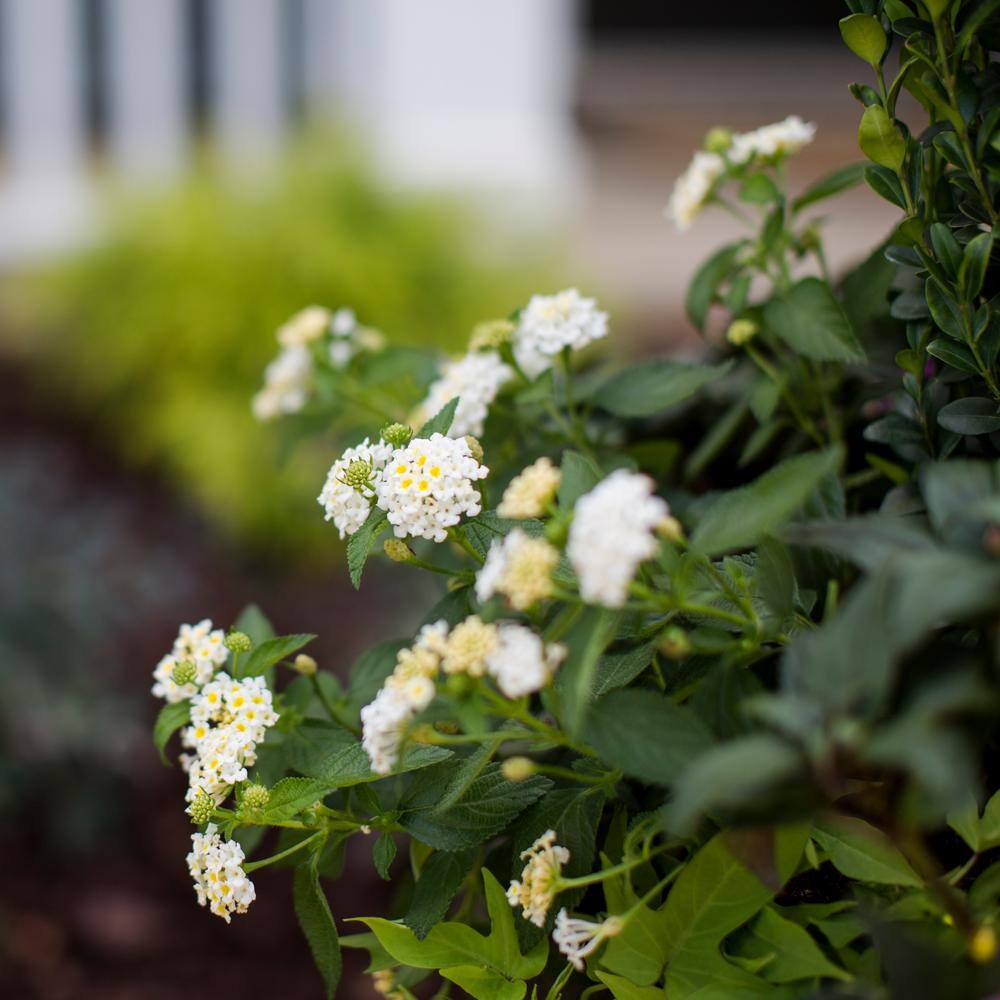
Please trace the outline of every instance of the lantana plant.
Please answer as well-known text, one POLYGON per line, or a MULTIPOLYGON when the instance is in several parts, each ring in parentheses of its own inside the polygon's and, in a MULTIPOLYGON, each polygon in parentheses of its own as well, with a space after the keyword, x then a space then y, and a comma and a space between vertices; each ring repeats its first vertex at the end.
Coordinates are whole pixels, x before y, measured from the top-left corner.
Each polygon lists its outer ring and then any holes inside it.
POLYGON ((340 979, 340 947, 366 949, 374 991, 388 997, 468 995, 482 1000, 610 995, 620 1000, 765 997, 980 998, 1000 989, 1000 798, 996 760, 1000 591, 1000 465, 997 460, 991 245, 998 183, 993 138, 1000 119, 991 54, 1000 43, 1000 4, 938 0, 855 0, 841 27, 846 43, 874 67, 879 88, 853 87, 865 106, 859 145, 875 166, 849 165, 792 197, 783 167, 816 131, 796 116, 743 135, 715 127, 670 196, 668 214, 682 230, 713 205, 739 217, 748 234, 717 252, 697 273, 687 303, 696 327, 721 312, 726 333, 702 365, 659 359, 620 369, 594 355, 614 342, 614 324, 597 302, 573 289, 534 297, 511 315, 482 322, 461 358, 439 359, 396 348, 346 311, 312 306, 284 325, 255 413, 348 434, 320 489, 318 512, 345 541, 348 574, 357 587, 372 556, 422 580, 428 607, 416 634, 378 641, 341 680, 303 651, 312 635, 276 636, 260 610, 250 607, 227 633, 207 620, 182 629, 154 673, 160 751, 179 729, 193 837, 188 862, 198 901, 226 921, 252 907, 258 867, 291 866, 295 909, 329 996, 340 979), (812 206, 863 179, 907 213, 886 244, 838 283, 830 273, 812 206), (377 875, 402 884, 390 911, 336 928, 326 897, 351 837, 366 838, 377 875), (919 140, 893 117, 900 86, 913 88, 934 121, 919 140), (904 60, 890 84, 884 71, 893 31, 904 60))

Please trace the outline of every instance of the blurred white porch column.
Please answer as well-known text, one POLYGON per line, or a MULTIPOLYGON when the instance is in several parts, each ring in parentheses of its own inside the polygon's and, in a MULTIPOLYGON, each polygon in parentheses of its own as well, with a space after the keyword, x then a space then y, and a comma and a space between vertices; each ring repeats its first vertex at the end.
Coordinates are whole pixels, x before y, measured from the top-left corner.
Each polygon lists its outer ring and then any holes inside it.
POLYGON ((109 102, 110 121, 109 136, 112 156, 128 180, 167 180, 181 172, 187 150, 185 101, 184 0, 108 0, 110 73, 109 102))
POLYGON ((3 48, 0 59, 7 97, 7 126, 4 175, 0 178, 0 259, 42 253, 68 245, 84 234, 89 216, 90 201, 85 176, 86 158, 77 0, 7 0, 3 7, 3 48))
POLYGON ((340 112, 370 139, 380 168, 392 179, 408 185, 464 188, 510 195, 547 208, 563 206, 578 192, 580 164, 571 115, 577 42, 577 0, 332 0, 331 49, 328 54, 330 81, 340 112))
POLYGON ((214 0, 210 7, 213 72, 212 87, 214 94, 212 119, 216 137, 223 151, 236 166, 250 168, 271 163, 284 138, 285 114, 281 67, 283 38, 282 33, 281 0, 214 0))

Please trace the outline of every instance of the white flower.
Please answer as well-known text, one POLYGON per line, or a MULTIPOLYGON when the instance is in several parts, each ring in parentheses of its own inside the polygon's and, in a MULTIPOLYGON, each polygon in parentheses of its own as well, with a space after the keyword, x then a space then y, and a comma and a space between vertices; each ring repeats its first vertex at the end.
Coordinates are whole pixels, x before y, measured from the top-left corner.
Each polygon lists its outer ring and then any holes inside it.
POLYGON ((385 510, 396 537, 414 536, 441 542, 447 538, 447 529, 459 523, 463 515, 474 516, 481 512, 481 496, 472 483, 487 476, 489 470, 475 460, 466 439, 452 439, 436 433, 429 439, 415 438, 406 446, 395 451, 376 483, 377 504, 385 510))
POLYGON ((287 348, 304 346, 315 340, 319 339, 330 327, 331 318, 329 310, 324 307, 313 305, 303 309, 288 320, 277 330, 276 339, 281 346, 287 348))
POLYGON ((347 307, 342 307, 333 314, 330 323, 330 331, 336 337, 346 337, 356 328, 357 324, 356 316, 353 310, 347 307))
POLYGON ((204 833, 193 833, 192 838, 192 849, 186 859, 200 906, 209 905, 212 913, 230 922, 232 913, 245 913, 255 898, 255 887, 242 868, 246 856, 238 842, 232 840, 226 841, 221 838, 214 824, 209 824, 204 833))
POLYGON ((559 879, 563 865, 570 861, 570 852, 564 847, 556 845, 556 831, 548 830, 520 855, 521 860, 527 861, 520 880, 512 881, 507 891, 508 901, 512 907, 522 907, 522 916, 539 927, 544 926, 548 911, 559 889, 559 879))
POLYGON ((373 477, 377 477, 392 454, 392 447, 381 441, 372 444, 367 437, 357 446, 346 450, 330 469, 324 486, 317 500, 325 508, 325 520, 332 520, 342 538, 355 532, 363 525, 371 510, 372 498, 360 489, 349 485, 343 480, 352 462, 363 461, 371 466, 373 477))
POLYGON ((379 331, 360 325, 357 321, 354 311, 345 307, 334 312, 330 325, 331 338, 328 349, 329 359, 334 368, 343 368, 358 354, 364 351, 379 351, 384 345, 384 337, 379 331))
POLYGON ((254 397, 252 403, 253 413, 258 420, 271 420, 281 415, 299 412, 308 400, 312 386, 313 362, 309 347, 300 345, 285 347, 265 369, 264 386, 254 397))
POLYGON ((154 696, 164 698, 169 704, 193 697, 203 685, 210 681, 216 669, 227 661, 228 652, 224 645, 224 632, 220 629, 213 629, 211 619, 205 619, 194 625, 182 624, 170 653, 161 658, 153 672, 154 682, 152 692, 154 696), (179 686, 173 679, 174 668, 181 662, 189 662, 194 665, 195 675, 192 682, 179 686))
POLYGON ((494 542, 476 578, 476 594, 479 602, 485 602, 496 593, 505 595, 516 610, 526 610, 538 602, 551 596, 553 592, 552 574, 559 562, 559 551, 542 538, 530 538, 521 528, 513 528, 503 540, 494 542))
POLYGON ((533 378, 551 366, 553 357, 566 348, 578 350, 608 334, 608 314, 598 309, 595 299, 582 297, 577 289, 568 289, 551 296, 534 295, 521 313, 519 326, 515 333, 513 352, 518 364, 528 377, 533 378))
POLYGON ((512 479, 505 491, 497 508, 497 513, 500 517, 508 519, 522 519, 539 518, 545 515, 547 506, 552 502, 561 482, 561 472, 548 457, 543 456, 512 479))
POLYGON ((757 157, 768 159, 794 154, 813 141, 816 130, 815 124, 805 122, 798 116, 792 115, 780 122, 763 126, 748 133, 734 135, 727 157, 734 163, 743 164, 757 157))
POLYGON ((418 425, 436 414, 454 397, 459 399, 453 421, 448 433, 450 437, 459 438, 469 434, 477 436, 482 434, 489 407, 493 402, 502 386, 513 377, 513 370, 502 361, 499 354, 494 351, 472 352, 446 363, 441 368, 441 377, 430 386, 428 395, 419 408, 413 423, 418 425))
POLYGON ((447 674, 455 674, 464 673, 474 677, 484 676, 486 669, 486 660, 496 647, 498 642, 498 631, 496 625, 484 623, 477 615, 471 615, 452 630, 447 642, 441 664, 441 669, 447 674))
POLYGON ((564 907, 557 914, 553 935, 553 939, 560 951, 578 971, 584 971, 585 959, 598 948, 603 941, 620 933, 624 927, 622 919, 617 916, 611 916, 599 923, 570 917, 564 907))
POLYGON ((566 648, 559 644, 545 645, 540 637, 530 629, 520 624, 508 622, 499 625, 497 629, 497 643, 486 659, 487 671, 495 680, 502 693, 509 698, 518 698, 540 690, 548 683, 566 654, 566 648))
POLYGON ((670 514, 665 500, 652 495, 654 484, 648 477, 621 469, 614 472, 577 501, 567 543, 567 555, 579 579, 580 592, 585 601, 612 608, 621 607, 626 602, 629 585, 641 563, 655 554, 659 544, 654 532, 657 525, 670 514))
POLYGON ((719 154, 700 151, 695 153, 688 167, 675 183, 666 211, 667 216, 673 221, 678 230, 684 231, 689 228, 705 204, 716 182, 726 169, 726 162, 719 154))

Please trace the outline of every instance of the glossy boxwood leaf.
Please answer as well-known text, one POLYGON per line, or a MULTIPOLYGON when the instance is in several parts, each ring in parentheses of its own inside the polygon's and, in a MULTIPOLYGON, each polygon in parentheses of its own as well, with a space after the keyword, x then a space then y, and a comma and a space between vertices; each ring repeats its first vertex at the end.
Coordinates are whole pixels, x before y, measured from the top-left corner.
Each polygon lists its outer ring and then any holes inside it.
POLYGON ((713 737, 706 725, 689 709, 678 705, 654 691, 633 688, 612 692, 594 703, 585 728, 587 742, 594 747, 605 762, 631 776, 659 785, 670 785, 679 777, 692 760, 712 745, 713 737))
POLYGON ((947 404, 938 411, 937 420, 940 426, 955 433, 972 436, 992 433, 1000 429, 1000 413, 996 402, 988 397, 966 397, 947 404))
POLYGON ((812 836, 828 855, 833 865, 846 877, 864 882, 920 888, 924 885, 922 881, 900 852, 882 832, 859 818, 837 814, 830 814, 814 824, 812 836))
POLYGON ((966 301, 971 302, 980 294, 989 262, 993 238, 992 233, 980 233, 967 244, 964 250, 958 274, 960 289, 966 301))
POLYGON ((166 745, 173 733, 190 722, 190 700, 184 700, 179 702, 165 704, 160 710, 154 723, 153 736, 154 744, 164 764, 169 764, 165 752, 166 745))
POLYGON ((723 494, 708 510, 697 524, 692 536, 692 546, 706 555, 714 555, 751 546, 767 533, 771 533, 799 510, 824 478, 835 473, 842 461, 843 451, 838 445, 821 451, 793 457, 780 464, 746 486, 723 494))
POLYGON ((979 369, 974 356, 969 348, 960 341, 942 338, 937 338, 927 345, 927 353, 933 357, 953 367, 970 374, 979 374, 979 369))
POLYGON ((888 46, 888 39, 878 18, 868 14, 853 14, 839 21, 840 32, 845 43, 853 53, 874 67, 879 66, 888 46))
POLYGON ((646 417, 662 411, 691 397, 707 384, 724 376, 732 367, 731 360, 718 365, 687 364, 662 359, 630 367, 619 373, 601 385, 593 395, 593 402, 614 415, 622 417, 646 417))
POLYGON ((819 361, 859 362, 864 360, 864 352, 853 331, 845 312, 827 284, 816 277, 807 277, 796 283, 788 293, 776 296, 769 301, 764 312, 765 325, 802 356, 819 361))
POLYGON ((877 164, 894 171, 901 170, 906 154, 906 142, 895 123, 880 105, 874 105, 866 108, 859 125, 858 142, 862 152, 877 164))
POLYGON ((309 859, 296 867, 293 880, 293 895, 294 907, 299 924, 308 943, 315 965, 323 980, 327 998, 333 998, 341 973, 341 958, 337 933, 328 902, 320 884, 317 866, 318 854, 313 854, 309 859))
POLYGON ((877 166, 870 166, 864 170, 864 180, 875 193, 892 204, 900 208, 905 208, 905 201, 901 186, 894 173, 886 168, 877 166))
POLYGON ((961 342, 965 336, 965 328, 958 305, 949 293, 933 278, 928 278, 925 284, 925 294, 928 307, 935 324, 945 333, 961 342))
POLYGON ((347 545, 347 560, 350 578, 355 589, 359 589, 363 570, 376 541, 379 535, 388 524, 386 512, 380 508, 373 506, 365 522, 349 539, 347 545))

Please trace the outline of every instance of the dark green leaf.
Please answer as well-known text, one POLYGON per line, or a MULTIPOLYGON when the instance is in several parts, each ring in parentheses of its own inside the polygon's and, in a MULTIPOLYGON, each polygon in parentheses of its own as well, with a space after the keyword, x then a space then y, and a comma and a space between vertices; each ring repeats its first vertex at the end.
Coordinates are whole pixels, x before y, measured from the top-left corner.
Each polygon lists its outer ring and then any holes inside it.
POLYGON ((972 302, 981 292, 992 248, 992 233, 980 233, 966 245, 959 270, 959 286, 966 300, 972 302))
POLYGON ((456 893, 471 869, 477 854, 475 848, 459 852, 447 852, 437 851, 431 854, 421 871, 415 885, 412 901, 404 919, 405 923, 414 933, 418 940, 423 940, 434 926, 444 917, 456 893))
POLYGON ((700 267, 689 285, 685 303, 687 315, 697 329, 703 330, 709 309, 719 288, 733 269, 738 255, 745 245, 744 241, 738 241, 721 248, 700 267))
POLYGON ((317 868, 318 855, 314 854, 295 869, 293 884, 294 907, 299 924, 306 938, 316 966, 325 984, 325 993, 328 998, 333 998, 341 973, 341 959, 337 933, 327 900, 320 884, 317 868))
POLYGON ((397 845, 392 835, 386 831, 375 842, 373 846, 373 861, 376 871, 382 879, 388 881, 390 877, 390 868, 397 852, 397 845))
POLYGON ((348 684, 347 695, 350 711, 355 717, 362 707, 372 701, 385 681, 395 668, 398 652, 408 644, 404 641, 390 640, 381 643, 363 652, 352 668, 348 684))
POLYGON ((1000 413, 996 402, 988 397, 967 397, 952 401, 938 411, 937 418, 939 425, 955 433, 972 436, 992 433, 1000 429, 1000 413))
POLYGON ((316 637, 312 634, 294 634, 265 640, 254 648, 239 664, 234 676, 249 677, 260 675, 309 643, 316 637))
POLYGON ((598 663, 592 690, 592 698, 598 698, 609 692, 626 686, 648 667, 652 660, 655 649, 655 643, 649 643, 623 652, 618 652, 607 654, 601 657, 598 663))
POLYGON ((378 507, 373 507, 365 522, 349 539, 347 545, 347 559, 350 577, 355 589, 359 588, 364 567, 380 533, 388 525, 386 512, 378 507))
POLYGON ((634 366, 615 375, 596 390, 592 398, 595 404, 620 417, 643 417, 652 415, 684 401, 695 395, 703 386, 724 376, 732 367, 731 360, 715 366, 681 363, 662 359, 634 366))
POLYGON ((459 403, 459 397, 454 397, 433 416, 424 423, 414 436, 420 438, 430 438, 434 433, 447 434, 453 421, 455 412, 459 403))
POLYGON ((556 683, 563 710, 563 723, 569 732, 575 734, 579 732, 593 694, 596 673, 599 660, 605 649, 614 638, 620 614, 607 609, 587 607, 565 637, 568 654, 557 675, 556 683))
POLYGON ((957 340, 962 341, 965 335, 965 330, 959 307, 950 294, 933 278, 929 278, 925 283, 925 293, 928 306, 935 323, 942 331, 957 340))
POLYGON ((960 341, 942 338, 937 338, 927 346, 927 353, 953 367, 970 374, 979 374, 979 369, 974 356, 969 348, 960 341))
POLYGON ((190 701, 186 699, 175 703, 163 705, 154 724, 153 741, 163 763, 169 763, 165 753, 165 747, 173 733, 190 722, 190 701))
POLYGON ((934 542, 921 521, 916 518, 874 514, 842 521, 831 520, 794 523, 786 526, 782 532, 783 537, 796 544, 813 546, 831 551, 870 571, 878 569, 888 558, 901 552, 927 550, 934 546, 934 542))
POLYGON ((815 277, 808 277, 799 281, 785 295, 777 295, 768 302, 764 312, 765 325, 799 354, 813 360, 851 362, 864 361, 865 354, 842 307, 826 283, 815 277))

